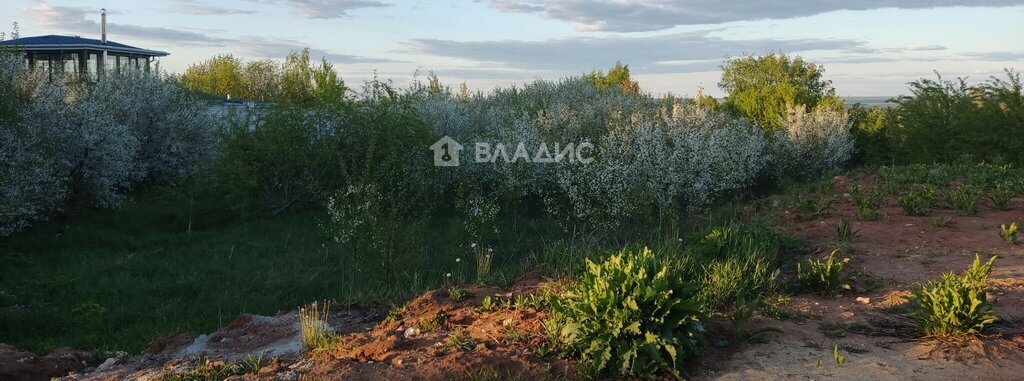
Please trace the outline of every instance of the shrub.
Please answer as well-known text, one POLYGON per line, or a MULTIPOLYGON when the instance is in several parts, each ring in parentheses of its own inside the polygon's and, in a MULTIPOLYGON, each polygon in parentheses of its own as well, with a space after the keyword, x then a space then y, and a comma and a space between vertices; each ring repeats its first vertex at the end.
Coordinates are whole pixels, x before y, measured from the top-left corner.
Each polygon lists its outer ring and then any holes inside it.
POLYGON ((838 222, 836 227, 837 233, 837 240, 843 242, 847 242, 851 241, 857 232, 853 230, 851 225, 849 221, 845 218, 841 218, 838 222))
POLYGON ((979 189, 970 185, 962 184, 948 193, 947 198, 949 205, 957 210, 959 214, 966 216, 971 216, 977 214, 977 202, 983 192, 979 189))
POLYGON ((105 75, 92 82, 72 78, 49 80, 39 72, 30 72, 20 56, 0 52, 0 85, 4 90, 3 113, 0 117, 0 159, 9 164, 0 170, 0 236, 7 235, 71 207, 113 207, 120 203, 127 192, 139 186, 175 183, 194 175, 213 156, 214 124, 205 106, 194 99, 164 74, 127 71, 105 75))
POLYGON ((805 180, 835 173, 842 169, 852 156, 855 148, 853 139, 849 132, 850 128, 846 111, 827 108, 816 108, 809 112, 802 107, 790 107, 782 122, 782 128, 777 130, 772 136, 769 147, 773 162, 771 167, 779 178, 788 177, 805 180))
POLYGON ((921 188, 916 188, 897 198, 897 200, 906 215, 911 216, 921 216, 925 214, 924 207, 930 203, 932 195, 921 188))
POLYGON ((630 376, 650 376, 661 371, 668 371, 677 375, 681 360, 694 350, 704 330, 700 317, 699 307, 693 298, 694 288, 684 280, 679 263, 657 257, 647 248, 641 251, 625 251, 614 255, 599 264, 588 261, 586 274, 571 289, 552 299, 552 322, 557 337, 569 352, 578 356, 594 373, 606 372, 630 376))
POLYGON ((1012 184, 1008 181, 1001 181, 996 184, 993 189, 990 197, 994 207, 999 210, 1010 210, 1010 203, 1014 194, 1012 184))
POLYGON ((1000 225, 1000 237, 1006 242, 1010 244, 1015 244, 1017 241, 1017 234, 1018 226, 1016 222, 1012 222, 1009 226, 1005 225, 1000 225))
POLYGON ((953 162, 966 153, 979 160, 992 161, 1000 158, 1017 164, 1024 163, 1024 157, 1019 153, 1024 152, 1024 97, 1019 74, 1007 69, 1005 79, 992 77, 984 83, 973 86, 968 85, 965 79, 946 80, 939 76, 935 79, 921 79, 910 84, 911 95, 896 98, 899 107, 894 108, 887 120, 892 141, 893 157, 905 162, 953 162))
POLYGON ((843 267, 849 263, 849 258, 844 258, 838 262, 835 257, 838 250, 833 250, 828 256, 822 259, 809 259, 806 268, 799 263, 797 265, 797 271, 796 284, 799 289, 805 291, 812 291, 824 295, 833 295, 842 290, 849 290, 850 286, 846 283, 850 277, 843 272, 843 267))
POLYGON ((950 273, 943 275, 941 280, 933 281, 912 290, 913 295, 909 298, 912 310, 911 315, 915 322, 918 330, 922 335, 944 339, 961 339, 968 335, 979 333, 986 326, 996 321, 997 317, 993 314, 986 298, 988 289, 985 284, 996 256, 983 264, 977 256, 972 265, 961 275, 950 273))
POLYGON ((858 185, 852 185, 849 190, 852 202, 856 205, 858 218, 862 220, 874 220, 878 218, 878 209, 881 207, 883 199, 881 192, 877 188, 873 188, 867 191, 863 191, 858 185))

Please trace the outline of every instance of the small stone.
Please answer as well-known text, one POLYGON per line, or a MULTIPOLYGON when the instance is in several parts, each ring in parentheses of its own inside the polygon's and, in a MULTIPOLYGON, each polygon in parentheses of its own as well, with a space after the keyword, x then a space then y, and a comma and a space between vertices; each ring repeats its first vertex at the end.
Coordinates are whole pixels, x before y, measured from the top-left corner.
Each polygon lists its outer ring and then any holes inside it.
POLYGON ((404 331, 403 336, 403 337, 407 339, 416 336, 420 334, 420 330, 417 328, 413 327, 409 327, 404 331))
POLYGON ((860 303, 863 304, 870 304, 870 298, 866 297, 857 297, 855 300, 860 303))
POLYGON ((96 368, 96 371, 101 371, 109 368, 113 366, 117 363, 117 359, 115 358, 109 358, 106 360, 96 368))

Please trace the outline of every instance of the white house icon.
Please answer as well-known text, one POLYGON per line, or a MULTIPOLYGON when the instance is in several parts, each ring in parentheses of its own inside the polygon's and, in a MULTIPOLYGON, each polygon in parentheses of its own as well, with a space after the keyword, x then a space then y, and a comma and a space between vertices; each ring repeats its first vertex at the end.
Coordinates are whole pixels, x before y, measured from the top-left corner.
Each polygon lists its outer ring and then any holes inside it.
POLYGON ((460 152, 464 147, 452 138, 446 135, 429 147, 433 152, 434 162, 434 166, 449 167, 459 166, 459 160, 460 152))

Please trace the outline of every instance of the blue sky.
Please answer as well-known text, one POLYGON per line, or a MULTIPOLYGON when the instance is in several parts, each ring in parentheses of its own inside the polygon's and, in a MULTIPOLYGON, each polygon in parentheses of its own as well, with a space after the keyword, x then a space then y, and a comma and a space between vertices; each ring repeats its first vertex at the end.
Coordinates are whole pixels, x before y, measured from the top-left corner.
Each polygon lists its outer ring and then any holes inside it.
POLYGON ((627 64, 644 89, 656 93, 692 94, 701 83, 711 95, 722 95, 716 85, 720 74, 718 67, 724 57, 771 51, 793 52, 825 66, 826 74, 843 97, 905 94, 907 82, 938 71, 946 77, 968 76, 973 82, 1002 73, 1003 68, 1024 69, 1024 0, 784 0, 588 1, 570 0, 416 1, 364 0, 187 0, 120 1, 1 0, 0 21, 8 31, 12 22, 18 22, 22 36, 58 34, 98 37, 99 8, 108 8, 108 38, 114 41, 172 53, 160 61, 163 69, 181 73, 191 64, 217 54, 230 53, 243 58, 281 58, 291 50, 309 46, 315 56, 328 58, 350 84, 378 75, 406 84, 416 72, 435 71, 445 83, 484 90, 538 78, 550 79, 610 67, 617 59, 627 64))

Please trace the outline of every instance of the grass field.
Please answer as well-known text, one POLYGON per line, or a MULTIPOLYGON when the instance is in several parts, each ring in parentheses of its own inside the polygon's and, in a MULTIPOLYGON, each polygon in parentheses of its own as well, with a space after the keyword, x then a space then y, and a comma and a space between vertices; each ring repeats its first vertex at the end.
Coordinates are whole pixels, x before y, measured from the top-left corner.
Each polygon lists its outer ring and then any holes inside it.
MULTIPOLYGON (((449 281, 475 281, 473 258, 460 236, 460 224, 457 218, 439 218, 431 224, 427 252, 414 263, 394 267, 399 274, 375 274, 359 271, 350 255, 321 232, 318 224, 326 216, 319 210, 248 220, 214 200, 197 200, 192 207, 192 229, 189 233, 189 199, 171 191, 151 191, 139 194, 121 208, 72 215, 64 222, 54 221, 0 243, 3 267, 0 271, 0 340, 42 354, 62 345, 91 350, 121 350, 136 353, 155 338, 180 332, 206 333, 223 326, 242 313, 273 314, 323 299, 385 308, 449 281)), ((505 286, 522 273, 541 267, 551 274, 581 272, 585 257, 596 257, 622 248, 626 243, 671 246, 680 245, 680 237, 713 224, 733 219, 739 208, 730 204, 704 214, 692 216, 686 225, 639 231, 600 243, 577 241, 541 219, 500 220, 502 234, 496 238, 494 265, 484 283, 505 286)))

